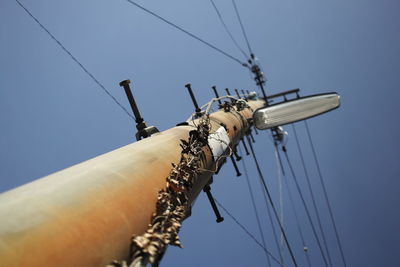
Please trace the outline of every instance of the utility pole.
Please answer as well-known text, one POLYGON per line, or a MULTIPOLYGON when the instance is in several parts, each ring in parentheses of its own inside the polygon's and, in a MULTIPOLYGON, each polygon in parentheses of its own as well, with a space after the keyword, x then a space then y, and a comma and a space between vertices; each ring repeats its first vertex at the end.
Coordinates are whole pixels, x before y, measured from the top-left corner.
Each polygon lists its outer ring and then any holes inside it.
MULTIPOLYGON (((2 265, 10 267, 40 267, 44 266, 71 267, 105 266, 114 260, 129 260, 130 254, 129 248, 132 235, 139 236, 147 231, 152 217, 157 211, 160 194, 167 186, 166 178, 171 176, 172 164, 178 164, 183 157, 182 140, 188 143, 198 130, 196 127, 203 118, 197 118, 162 132, 151 132, 151 136, 37 180, 0 195, 0 257, 2 265)), ((224 108, 208 115, 209 121, 208 135, 225 142, 211 141, 198 152, 201 159, 193 179, 193 185, 187 193, 188 199, 184 216, 189 216, 191 205, 200 192, 209 185, 212 173, 219 163, 216 155, 227 155, 243 137, 250 126, 249 121, 255 109, 265 106, 264 100, 252 100, 246 102, 246 106, 239 108, 233 103, 229 109, 224 108)), ((125 82, 121 86, 128 86, 125 82)))

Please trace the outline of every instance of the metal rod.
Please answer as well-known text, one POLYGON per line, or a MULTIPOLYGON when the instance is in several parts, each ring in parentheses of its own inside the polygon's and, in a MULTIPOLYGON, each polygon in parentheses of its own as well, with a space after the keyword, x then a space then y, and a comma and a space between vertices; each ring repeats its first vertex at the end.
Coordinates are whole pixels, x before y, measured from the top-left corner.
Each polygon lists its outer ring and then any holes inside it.
POLYGON ((249 155, 250 154, 248 150, 247 146, 244 140, 243 139, 242 137, 241 141, 246 153, 246 155, 249 155))
POLYGON ((247 99, 248 101, 248 95, 246 95, 244 90, 242 88, 241 91, 246 101, 247 99))
POLYGON ((211 187, 208 185, 206 185, 203 190, 206 194, 208 198, 214 212, 216 216, 216 222, 219 223, 223 221, 224 221, 224 219, 221 215, 216 204, 211 192, 211 187))
POLYGON ((241 98, 239 93, 238 89, 234 88, 236 89, 234 89, 239 99, 241 98))
POLYGON ((185 86, 188 90, 193 103, 195 107, 195 112, 198 113, 202 110, 199 107, 195 97, 192 90, 191 85, 190 83, 186 84, 185 86))
POLYGON ((240 161, 242 158, 237 152, 237 146, 235 146, 233 150, 233 154, 235 155, 236 161, 240 161))
POLYGON ((120 82, 119 85, 124 88, 126 94, 132 110, 134 114, 136 123, 138 123, 138 124, 144 121, 144 119, 142 118, 139 110, 136 103, 129 85, 130 84, 130 80, 124 80, 120 82))
POLYGON ((301 90, 298 88, 294 89, 293 89, 285 91, 272 95, 271 95, 266 98, 270 99, 286 95, 290 94, 294 94, 294 92, 297 96, 298 98, 298 92, 301 90))
POLYGON ((218 99, 218 103, 221 104, 222 104, 221 100, 219 99, 219 95, 217 90, 216 87, 217 86, 212 86, 212 88, 217 99, 218 99))
POLYGON ((255 140, 251 130, 250 128, 249 133, 252 143, 255 143, 255 140))
MULTIPOLYGON (((231 95, 231 94, 228 88, 225 88, 225 90, 230 97, 231 95)), ((234 99, 231 98, 230 101, 231 99, 231 103, 234 103, 234 99)))
POLYGON ((236 176, 238 177, 242 175, 239 170, 235 160, 233 156, 230 156, 232 163, 236 172, 236 176))

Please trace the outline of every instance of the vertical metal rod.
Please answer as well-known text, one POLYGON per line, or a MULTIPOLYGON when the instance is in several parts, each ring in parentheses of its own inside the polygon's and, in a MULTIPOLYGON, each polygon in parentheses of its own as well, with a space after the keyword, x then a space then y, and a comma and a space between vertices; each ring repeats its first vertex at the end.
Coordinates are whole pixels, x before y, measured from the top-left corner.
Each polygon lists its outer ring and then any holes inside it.
POLYGON ((261 79, 257 79, 259 80, 257 81, 262 92, 264 100, 265 100, 266 105, 268 105, 267 96, 265 92, 265 90, 262 82, 261 79))
MULTIPOLYGON (((212 86, 212 88, 217 99, 218 98, 220 97, 216 88, 216 86, 212 86)), ((222 104, 222 103, 220 99, 218 99, 218 103, 221 104, 222 104)))
POLYGON ((255 140, 253 135, 251 129, 249 129, 249 133, 252 143, 255 143, 255 140))
POLYGON ((238 89, 234 89, 239 99, 241 98, 239 93, 238 89))
POLYGON ((188 90, 193 103, 195 107, 195 112, 198 113, 202 110, 199 107, 195 97, 192 90, 191 85, 190 83, 186 84, 185 86, 188 90))
POLYGON ((225 92, 226 91, 228 95, 232 95, 231 94, 228 88, 225 88, 225 92))
POLYGON ((236 172, 236 176, 238 176, 238 177, 242 175, 239 170, 235 160, 233 157, 234 156, 230 156, 232 163, 236 172))
POLYGON ((240 161, 242 158, 237 152, 237 145, 236 145, 233 150, 233 154, 235 155, 236 161, 240 161))
POLYGON ((245 92, 242 88, 241 91, 246 101, 247 99, 248 101, 248 94, 247 96, 245 92))
POLYGON ((254 127, 255 134, 258 135, 258 131, 256 127, 254 127))
POLYGON ((244 140, 243 139, 242 137, 241 140, 241 141, 245 150, 247 156, 248 155, 250 154, 248 150, 247 146, 244 140))
MULTIPOLYGON (((231 94, 228 88, 225 88, 226 91, 229 96, 231 96, 231 94)), ((232 104, 233 102, 234 104, 234 99, 230 99, 232 104)))
POLYGON ((140 123, 144 121, 144 119, 142 118, 139 110, 134 99, 132 92, 129 85, 130 84, 130 80, 124 80, 120 82, 119 85, 124 88, 126 94, 132 110, 134 114, 136 123, 140 123))
POLYGON ((214 212, 216 216, 216 222, 219 223, 223 221, 224 219, 221 215, 216 204, 214 199, 211 193, 211 187, 208 185, 206 185, 203 190, 206 194, 208 198, 214 212))

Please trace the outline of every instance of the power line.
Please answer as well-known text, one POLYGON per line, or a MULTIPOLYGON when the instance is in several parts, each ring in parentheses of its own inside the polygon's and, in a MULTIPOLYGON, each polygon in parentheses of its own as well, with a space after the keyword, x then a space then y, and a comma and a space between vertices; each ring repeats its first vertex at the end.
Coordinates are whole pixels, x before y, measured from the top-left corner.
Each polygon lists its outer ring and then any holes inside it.
POLYGON ((278 236, 276 231, 275 226, 271 212, 269 202, 268 204, 268 199, 264 189, 263 190, 263 185, 259 178, 259 180, 266 205, 268 218, 269 218, 270 224, 273 232, 273 236, 276 246, 278 252, 280 257, 281 262, 283 263, 283 257, 282 252, 280 249, 279 241, 278 240, 278 236))
POLYGON ((237 6, 235 2, 235 0, 232 0, 232 3, 234 7, 236 14, 240 24, 242 31, 243 34, 247 45, 249 50, 250 55, 254 55, 253 54, 248 38, 242 22, 237 6))
MULTIPOLYGON (((266 249, 266 244, 263 231, 261 225, 260 219, 259 216, 255 202, 254 194, 252 189, 248 173, 244 158, 242 158, 242 164, 246 180, 249 192, 251 199, 252 204, 256 219, 259 231, 260 231, 261 238, 263 245, 266 249)), ((266 253, 268 265, 269 266, 271 267, 270 257, 269 254, 266 253)), ((239 152, 243 155, 241 148, 242 147, 237 147, 239 148, 239 152)))
POLYGON ((225 30, 235 45, 240 51, 244 56, 247 60, 248 58, 248 56, 244 51, 239 45, 233 36, 223 19, 222 16, 219 11, 213 0, 210 0, 211 4, 213 5, 214 9, 216 12, 219 18, 219 19, 223 26, 225 30))
POLYGON ((250 147, 251 153, 255 162, 258 173, 266 194, 267 194, 269 202, 273 210, 275 218, 277 221, 280 228, 281 234, 282 232, 287 247, 292 260, 294 265, 297 267, 297 262, 294 255, 289 242, 287 238, 286 233, 279 219, 278 214, 273 201, 271 195, 267 186, 263 175, 257 159, 255 153, 254 149, 250 140, 248 136, 246 136, 248 143, 250 147))
POLYGON ((208 42, 193 34, 179 26, 164 18, 153 12, 138 4, 131 0, 125 0, 129 3, 139 8, 157 18, 162 21, 179 30, 197 40, 215 50, 240 64, 245 67, 248 67, 246 63, 240 61, 240 60, 224 51, 220 49, 208 42))
MULTIPOLYGON (((279 199, 279 205, 280 219, 283 226, 284 224, 284 207, 282 181, 282 173, 279 171, 282 170, 278 168, 278 175, 279 199)), ((280 245, 281 253, 283 256, 284 252, 284 242, 282 234, 280 236, 280 245)))
POLYGON ((308 264, 309 267, 311 267, 311 261, 308 252, 308 248, 306 244, 303 232, 301 228, 301 224, 298 216, 294 202, 293 196, 288 183, 286 179, 284 170, 282 162, 279 151, 277 145, 278 144, 274 144, 275 150, 275 155, 276 161, 278 166, 277 167, 281 169, 281 172, 285 178, 283 179, 285 183, 289 198, 294 215, 296 223, 297 228, 302 242, 303 248, 304 253, 305 253, 308 264))
POLYGON ((317 156, 308 125, 307 121, 306 120, 304 121, 309 141, 312 149, 313 155, 315 162, 318 171, 319 177, 323 190, 324 197, 328 207, 328 209, 334 230, 336 239, 339 247, 342 260, 345 267, 347 267, 347 265, 344 254, 341 242, 339 236, 332 210, 330 202, 328 196, 325 184, 323 178, 321 170, 317 156))
POLYGON ((295 182, 296 187, 307 215, 309 221, 315 238, 317 242, 317 244, 319 248, 324 262, 327 267, 329 266, 320 241, 317 234, 316 230, 309 211, 307 206, 296 176, 289 158, 285 147, 283 146, 282 146, 287 162, 293 178, 295 182))
POLYGON ((328 261, 331 267, 332 265, 333 267, 330 255, 328 246, 327 244, 325 235, 324 230, 322 226, 320 215, 316 203, 315 199, 315 195, 312 188, 308 172, 306 167, 305 162, 297 133, 296 129, 294 124, 292 122, 291 126, 294 134, 297 147, 300 157, 305 176, 307 184, 308 189, 309 189, 313 206, 317 219, 318 225, 320 229, 323 243, 327 254, 328 261))
POLYGON ((272 255, 252 234, 248 231, 246 227, 241 224, 223 205, 216 199, 214 198, 215 201, 220 208, 224 210, 227 215, 246 233, 250 238, 266 252, 273 260, 281 266, 282 266, 282 263, 277 260, 277 258, 272 255))
MULTIPOLYGON (((275 224, 271 212, 270 204, 269 204, 267 195, 263 187, 264 186, 262 181, 263 180, 259 179, 260 185, 265 203, 266 208, 269 221, 272 229, 272 233, 275 243, 277 251, 278 251, 281 262, 284 263, 284 260, 282 252, 278 238, 278 236, 277 232, 275 228, 275 224)), ((250 142, 250 139, 247 139, 248 142, 250 142)), ((282 236, 282 231, 280 231, 280 232, 282 236)), ((279 218, 278 216, 277 221, 279 218)), ((282 222, 277 222, 280 223, 282 222)))
POLYGON ((133 119, 135 119, 134 118, 120 102, 106 89, 104 85, 100 83, 88 69, 75 57, 72 54, 51 32, 26 8, 19 0, 15 0, 26 12, 54 41, 58 44, 63 51, 69 55, 74 62, 80 66, 83 71, 105 92, 127 115, 133 119))

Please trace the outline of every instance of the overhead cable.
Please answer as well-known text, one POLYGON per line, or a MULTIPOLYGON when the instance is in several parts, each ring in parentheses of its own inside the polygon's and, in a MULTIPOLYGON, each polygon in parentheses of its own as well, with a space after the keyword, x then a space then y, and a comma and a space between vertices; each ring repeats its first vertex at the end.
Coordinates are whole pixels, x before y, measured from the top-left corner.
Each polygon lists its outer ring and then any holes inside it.
POLYGON ((297 189, 298 193, 300 197, 308 219, 310 224, 315 238, 325 265, 327 267, 329 266, 323 249, 317 233, 308 208, 303 195, 295 173, 288 155, 286 148, 282 146, 287 162, 297 189))
POLYGON ((125 0, 129 3, 141 9, 151 15, 166 23, 175 28, 188 35, 206 45, 222 54, 244 66, 244 67, 248 67, 248 65, 235 57, 220 49, 210 43, 195 35, 186 30, 170 21, 144 7, 131 0, 125 0))
POLYGON ((304 158, 300 144, 296 129, 294 124, 292 122, 291 126, 294 134, 297 147, 304 172, 308 189, 309 189, 312 202, 315 213, 317 218, 317 222, 320 230, 323 243, 325 248, 328 261, 330 265, 331 267, 332 265, 333 267, 331 258, 324 231, 321 220, 319 211, 316 202, 315 197, 310 180, 308 172, 306 166, 304 158))
MULTIPOLYGON (((279 208, 281 224, 284 225, 284 207, 283 192, 283 188, 282 184, 283 176, 279 167, 278 169, 278 185, 279 191, 278 189, 279 195, 279 208)), ((282 233, 281 232, 280 239, 280 245, 281 253, 283 256, 284 252, 284 242, 282 233)))
POLYGON ((279 173, 282 173, 284 177, 283 179, 288 193, 289 199, 294 215, 296 223, 297 228, 302 242, 303 248, 307 261, 309 267, 311 267, 311 261, 309 256, 308 249, 309 249, 305 241, 304 235, 302 230, 301 225, 298 214, 296 210, 295 204, 292 193, 287 180, 285 176, 285 174, 282 162, 277 145, 278 144, 274 144, 274 152, 277 165, 277 168, 281 170, 279 173))
MULTIPOLYGON (((282 251, 280 248, 277 231, 276 232, 275 226, 271 212, 271 210, 269 202, 265 191, 263 187, 263 185, 260 179, 259 178, 262 190, 263 196, 266 203, 267 214, 269 219, 272 230, 273 237, 276 245, 277 250, 279 253, 280 259, 282 263, 284 262, 283 258, 282 251)), ((281 231, 280 232, 281 234, 281 231)))
POLYGON ((234 7, 236 14, 240 24, 242 31, 244 37, 249 50, 250 55, 252 56, 254 55, 251 48, 247 35, 242 22, 237 6, 235 2, 235 0, 232 0, 232 3, 234 7))
MULTIPOLYGON (((267 247, 266 244, 263 231, 261 225, 261 224, 258 212, 252 187, 250 181, 247 169, 244 158, 242 158, 242 164, 245 176, 246 181, 251 199, 252 205, 256 219, 261 238, 262 243, 265 248, 267 247)), ((270 256, 270 255, 266 253, 268 265, 269 266, 271 267, 270 256)), ((242 147, 237 147, 239 148, 239 152, 243 155, 241 148, 242 147)))
POLYGON ((24 9, 29 16, 53 39, 60 47, 64 52, 68 54, 71 58, 96 84, 114 101, 127 115, 133 119, 135 119, 120 102, 111 94, 109 90, 107 90, 103 84, 98 81, 90 71, 75 57, 72 54, 51 32, 26 8, 19 0, 16 0, 20 7, 24 9))
POLYGON ((251 153, 255 162, 257 171, 259 175, 260 180, 268 197, 269 204, 270 204, 273 210, 276 221, 277 220, 280 230, 282 233, 287 247, 293 263, 296 267, 298 266, 290 244, 287 237, 286 233, 279 219, 279 218, 278 214, 267 185, 260 167, 252 144, 250 138, 246 136, 248 143, 250 147, 251 153))
POLYGON ((267 253, 268 253, 272 260, 273 260, 281 266, 282 266, 282 263, 275 257, 271 254, 271 252, 266 249, 254 236, 254 235, 249 232, 246 227, 242 224, 225 208, 218 200, 214 198, 215 201, 220 208, 225 211, 226 214, 243 230, 251 239, 267 253))
POLYGON ((319 176, 319 179, 321 183, 323 190, 324 197, 327 205, 331 220, 332 224, 334 228, 335 235, 338 245, 343 263, 345 267, 347 267, 347 265, 344 254, 341 242, 339 236, 336 224, 331 206, 328 196, 326 188, 322 174, 320 166, 311 135, 307 121, 306 120, 304 121, 309 141, 312 149, 313 155, 319 176))
POLYGON ((234 44, 240 51, 244 56, 247 60, 249 57, 239 45, 233 36, 226 24, 222 17, 222 16, 217 7, 214 1, 212 0, 210 0, 211 4, 212 4, 215 11, 216 11, 217 15, 225 30, 233 42, 234 44))

